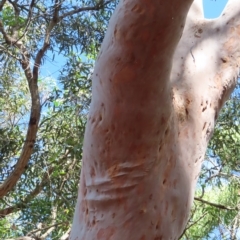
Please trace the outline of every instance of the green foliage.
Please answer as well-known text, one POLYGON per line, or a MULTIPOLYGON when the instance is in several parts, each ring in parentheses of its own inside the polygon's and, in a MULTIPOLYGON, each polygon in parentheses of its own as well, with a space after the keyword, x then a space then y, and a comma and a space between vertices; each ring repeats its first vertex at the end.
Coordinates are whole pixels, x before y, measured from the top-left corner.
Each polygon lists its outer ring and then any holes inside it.
POLYGON ((240 217, 238 212, 240 208, 239 197, 240 175, 239 169, 240 165, 240 153, 239 149, 240 141, 240 129, 239 125, 240 121, 240 99, 239 84, 231 97, 222 110, 218 119, 213 137, 210 141, 206 159, 203 165, 197 189, 196 195, 209 203, 194 200, 194 205, 192 209, 191 216, 182 239, 238 239, 239 229, 239 221, 240 217), (215 206, 210 203, 216 204, 215 206))

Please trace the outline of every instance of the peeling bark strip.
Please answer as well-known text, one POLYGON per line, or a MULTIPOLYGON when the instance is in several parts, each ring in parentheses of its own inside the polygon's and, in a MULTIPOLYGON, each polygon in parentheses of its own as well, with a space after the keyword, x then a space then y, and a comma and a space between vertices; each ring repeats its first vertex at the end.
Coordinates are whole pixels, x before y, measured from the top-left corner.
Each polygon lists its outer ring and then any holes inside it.
POLYGON ((93 83, 93 97, 85 136, 83 162, 79 192, 70 239, 89 240, 153 240, 178 239, 186 224, 193 199, 195 186, 207 146, 213 130, 216 118, 221 107, 235 86, 239 60, 239 53, 240 17, 239 0, 231 0, 226 10, 227 14, 217 21, 203 20, 201 1, 196 0, 190 10, 182 37, 175 51, 176 46, 180 38, 189 6, 192 1, 181 1, 177 0, 167 1, 125 0, 120 3, 111 19, 95 68, 93 83))

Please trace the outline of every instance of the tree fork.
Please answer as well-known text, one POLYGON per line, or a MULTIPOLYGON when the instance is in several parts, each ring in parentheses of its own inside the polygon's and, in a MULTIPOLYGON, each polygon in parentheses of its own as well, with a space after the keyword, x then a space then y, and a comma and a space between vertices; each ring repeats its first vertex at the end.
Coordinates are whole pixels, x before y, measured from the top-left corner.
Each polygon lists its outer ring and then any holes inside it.
POLYGON ((178 239, 185 227, 193 199, 195 187, 209 139, 213 131, 218 112, 235 86, 239 62, 239 45, 237 41, 240 34, 239 8, 237 0, 231 0, 224 16, 218 21, 203 20, 200 1, 196 0, 190 10, 182 37, 179 43, 188 10, 192 1, 160 1, 126 0, 121 1, 112 17, 96 63, 93 79, 93 96, 84 140, 83 161, 78 199, 70 239, 89 240, 117 240, 178 239))

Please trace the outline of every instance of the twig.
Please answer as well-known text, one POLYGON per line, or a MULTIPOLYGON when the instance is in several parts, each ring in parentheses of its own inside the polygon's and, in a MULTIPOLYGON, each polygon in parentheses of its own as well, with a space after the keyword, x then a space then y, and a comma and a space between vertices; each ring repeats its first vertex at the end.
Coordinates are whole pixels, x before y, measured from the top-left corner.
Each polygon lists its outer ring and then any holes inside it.
POLYGON ((201 202, 217 208, 225 210, 239 210, 238 207, 233 208, 231 207, 226 206, 221 204, 218 204, 210 202, 198 197, 194 197, 194 200, 199 201, 201 202))
POLYGON ((66 17, 69 16, 71 16, 78 13, 85 11, 95 10, 99 10, 103 8, 105 6, 111 2, 113 1, 111 0, 109 0, 105 2, 102 0, 100 0, 95 6, 83 7, 75 9, 66 13, 65 13, 59 17, 59 21, 60 21, 66 17))
MULTIPOLYGON (((5 217, 10 214, 14 212, 16 212, 23 208, 26 208, 28 203, 35 197, 39 194, 49 181, 51 175, 54 170, 54 167, 50 167, 47 172, 44 173, 41 183, 37 184, 37 185, 33 191, 21 202, 7 208, 3 209, 0 210, 0 219, 5 217)), ((59 163, 60 163, 64 160, 65 160, 69 152, 68 149, 63 156, 60 159, 59 163)))

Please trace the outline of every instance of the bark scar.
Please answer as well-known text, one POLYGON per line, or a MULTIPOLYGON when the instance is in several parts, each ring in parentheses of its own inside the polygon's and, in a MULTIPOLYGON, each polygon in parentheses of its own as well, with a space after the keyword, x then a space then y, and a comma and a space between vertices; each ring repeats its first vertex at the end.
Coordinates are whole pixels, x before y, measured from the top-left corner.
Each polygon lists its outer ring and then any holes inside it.
POLYGON ((194 64, 195 62, 195 58, 192 52, 193 46, 190 50, 191 55, 193 59, 194 64))

